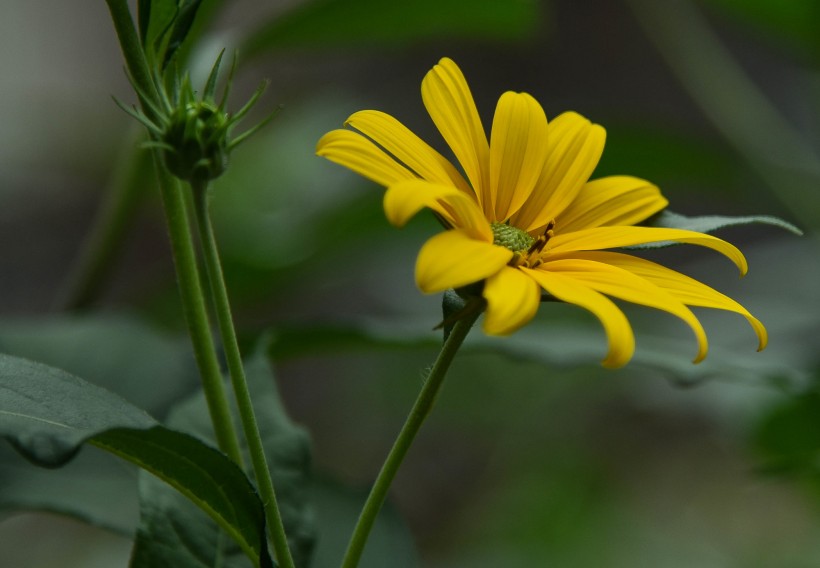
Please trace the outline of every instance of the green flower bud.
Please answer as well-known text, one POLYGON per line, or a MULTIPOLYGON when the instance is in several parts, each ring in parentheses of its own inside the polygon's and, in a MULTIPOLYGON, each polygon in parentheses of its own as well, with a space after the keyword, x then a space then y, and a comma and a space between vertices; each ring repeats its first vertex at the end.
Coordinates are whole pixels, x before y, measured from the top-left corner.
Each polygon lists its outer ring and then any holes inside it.
POLYGON ((219 176, 227 169, 229 154, 228 130, 231 123, 229 115, 213 104, 206 101, 192 101, 174 109, 168 118, 168 123, 162 134, 161 140, 165 149, 163 155, 166 166, 171 173, 181 179, 189 181, 207 181, 219 176))

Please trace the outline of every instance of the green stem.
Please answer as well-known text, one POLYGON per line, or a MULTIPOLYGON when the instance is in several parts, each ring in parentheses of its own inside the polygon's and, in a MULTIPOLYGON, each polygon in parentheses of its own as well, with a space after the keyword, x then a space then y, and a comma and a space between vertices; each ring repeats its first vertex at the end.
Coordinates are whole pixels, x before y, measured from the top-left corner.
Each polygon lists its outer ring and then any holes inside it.
POLYGON ((273 484, 247 383, 233 322, 229 299, 220 262, 218 248, 210 219, 208 204, 209 195, 207 182, 192 182, 192 186, 200 244, 203 250, 205 269, 208 277, 218 324, 232 384, 258 488, 264 505, 269 535, 274 547, 279 565, 285 568, 294 567, 278 505, 273 484))
MULTIPOLYGON (((135 85, 140 91, 150 98, 152 103, 159 106, 159 93, 152 79, 151 72, 131 15, 130 9, 126 0, 106 0, 125 60, 128 71, 135 85)), ((144 107, 144 111, 151 120, 156 118, 150 108, 144 107)))
MULTIPOLYGON (((176 270, 183 311, 200 373, 204 392, 219 448, 238 464, 243 464, 237 434, 234 427, 214 344, 199 275, 186 206, 185 196, 179 183, 166 169, 158 152, 154 152, 155 166, 166 218, 172 253, 176 270)), ((159 95, 153 82, 126 0, 106 0, 120 43, 127 66, 136 86, 155 105, 159 106, 159 95)), ((151 109, 146 104, 144 112, 149 113, 151 109)))
POLYGON ((464 318, 457 321, 445 342, 414 404, 380 471, 362 510, 350 541, 342 563, 342 568, 354 568, 358 565, 370 532, 387 495, 390 486, 401 464, 423 423, 430 412, 442 385, 447 371, 459 348, 482 310, 475 310, 466 314, 464 318))
POLYGON ((238 436, 234 426, 212 335, 193 244, 183 189, 178 180, 170 175, 160 162, 160 158, 156 155, 158 176, 174 260, 185 319, 191 339, 218 445, 231 459, 241 466, 243 461, 239 446, 238 436))

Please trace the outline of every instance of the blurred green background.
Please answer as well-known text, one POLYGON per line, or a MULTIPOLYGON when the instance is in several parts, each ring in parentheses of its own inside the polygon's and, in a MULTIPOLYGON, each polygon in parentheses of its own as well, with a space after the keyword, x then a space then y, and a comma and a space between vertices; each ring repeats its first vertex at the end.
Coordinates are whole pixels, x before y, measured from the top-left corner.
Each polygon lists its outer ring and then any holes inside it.
MULTIPOLYGON (((544 304, 534 324, 509 339, 472 336, 393 488, 395 536, 373 565, 442 567, 804 567, 820 565, 820 386, 817 381, 820 309, 817 228, 820 223, 820 4, 814 0, 669 0, 434 0, 400 3, 376 0, 204 1, 199 41, 189 57, 198 85, 221 47, 240 48, 243 60, 233 96, 243 102, 261 78, 272 79, 259 111, 285 105, 276 121, 235 153, 230 171, 216 183, 213 211, 240 333, 248 344, 270 330, 280 389, 292 417, 312 432, 316 476, 361 492, 368 488, 436 353, 440 298, 419 295, 411 278, 417 249, 437 225, 421 217, 399 232, 387 224, 381 210, 382 189, 314 155, 315 142, 357 109, 379 109, 392 114, 444 152, 444 147, 421 103, 420 79, 441 56, 453 57, 467 76, 486 127, 498 96, 506 89, 530 92, 551 116, 575 109, 608 129, 607 146, 596 176, 620 173, 644 177, 660 185, 676 212, 692 215, 776 214, 806 230, 801 238, 761 225, 725 230, 719 235, 740 246, 749 259, 750 274, 739 282, 731 265, 706 250, 676 246, 650 255, 733 296, 769 327, 770 348, 755 354, 755 337, 741 317, 699 310, 710 338, 711 356, 694 368, 695 343, 683 325, 663 314, 626 306, 638 336, 635 362, 611 373, 597 366, 606 345, 596 320, 574 307, 544 304)), ((174 376, 190 389, 191 373, 157 193, 146 167, 117 254, 92 302, 69 313, 61 307, 96 215, 135 149, 134 124, 109 98, 134 101, 104 3, 40 3, 6 0, 0 29, 0 349, 92 375, 110 373, 129 361, 119 389, 135 393, 174 376)), ((0 564, 18 567, 127 565, 129 540, 52 514, 15 512, 6 499, 0 531, 0 564)), ((347 537, 353 521, 320 518, 329 541, 347 537)), ((12 467, 0 462, 0 479, 10 485, 12 467)))

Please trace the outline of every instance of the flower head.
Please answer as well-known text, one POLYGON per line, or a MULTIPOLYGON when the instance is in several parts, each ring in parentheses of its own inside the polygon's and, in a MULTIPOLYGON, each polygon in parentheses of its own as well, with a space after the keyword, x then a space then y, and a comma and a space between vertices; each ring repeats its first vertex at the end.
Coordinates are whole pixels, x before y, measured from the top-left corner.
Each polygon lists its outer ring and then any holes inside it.
POLYGON ((249 130, 236 137, 232 136, 231 131, 256 103, 268 84, 263 82, 247 103, 236 113, 232 115, 225 109, 236 65, 235 57, 220 103, 214 99, 217 77, 223 55, 222 51, 212 68, 200 99, 194 90, 187 74, 180 80, 175 74, 169 88, 159 70, 153 78, 159 97, 160 105, 150 103, 151 98, 132 82, 151 117, 136 108, 129 108, 114 99, 122 109, 146 126, 153 139, 144 145, 160 149, 168 172, 180 179, 191 182, 206 182, 222 175, 228 166, 230 152, 240 143, 266 124, 276 113, 270 115, 249 130))
POLYGON ((589 181, 603 151, 606 131, 575 112, 566 112, 549 121, 537 100, 525 93, 505 92, 498 101, 488 141, 465 78, 455 63, 444 57, 425 77, 421 88, 424 105, 461 166, 461 171, 392 116, 370 109, 353 114, 345 123, 355 130, 341 129, 329 132, 318 142, 317 153, 386 187, 384 206, 388 221, 400 227, 424 207, 433 210, 447 229, 424 243, 416 263, 416 283, 424 293, 434 293, 483 281, 482 294, 487 303, 483 331, 496 335, 507 335, 529 322, 537 311, 543 291, 556 299, 588 309, 601 321, 608 338, 609 350, 603 364, 609 367, 623 366, 634 353, 634 336, 627 318, 609 297, 664 310, 684 320, 694 332, 698 345, 695 363, 707 356, 706 332, 688 306, 717 308, 743 314, 758 336, 760 351, 768 339, 764 326, 737 302, 694 279, 644 259, 610 249, 670 240, 712 248, 730 258, 744 275, 747 269, 746 259, 736 247, 716 237, 688 230, 635 226, 668 205, 656 185, 631 176, 611 176, 589 181))

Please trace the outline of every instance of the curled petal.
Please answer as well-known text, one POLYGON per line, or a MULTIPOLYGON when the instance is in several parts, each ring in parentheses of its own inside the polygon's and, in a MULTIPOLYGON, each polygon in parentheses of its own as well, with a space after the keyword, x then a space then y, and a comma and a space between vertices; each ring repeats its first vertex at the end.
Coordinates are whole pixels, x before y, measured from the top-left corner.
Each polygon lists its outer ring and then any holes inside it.
POLYGON ((378 111, 367 110, 356 112, 345 123, 361 132, 379 145, 423 179, 445 185, 453 185, 472 194, 472 190, 462 176, 450 162, 396 119, 388 114, 378 111))
POLYGON ((570 232, 597 227, 618 225, 627 226, 636 224, 665 208, 668 203, 656 186, 642 179, 628 176, 609 176, 586 183, 572 203, 560 214, 557 232, 570 232))
POLYGON ((468 85, 461 71, 453 61, 443 57, 427 74, 423 80, 421 89, 424 105, 435 124, 461 165, 475 191, 480 204, 488 211, 489 204, 483 204, 482 189, 488 187, 489 144, 468 85))
POLYGON ((767 346, 768 338, 766 327, 746 309, 736 301, 706 285, 688 276, 645 259, 626 254, 611 252, 587 252, 585 253, 573 253, 574 257, 581 255, 585 258, 605 263, 622 268, 647 280, 666 291, 687 305, 725 310, 739 314, 746 318, 758 338, 758 351, 762 350, 767 346))
POLYGON ((668 241, 691 244, 707 247, 719 252, 731 260, 738 268, 742 276, 748 271, 748 265, 744 256, 737 247, 721 239, 702 233, 680 229, 674 229, 647 227, 630 227, 614 226, 588 229, 557 235, 549 242, 549 249, 551 253, 556 254, 575 251, 590 251, 668 241))
POLYGON ((515 331, 530 321, 536 314, 540 301, 540 288, 536 282, 518 269, 505 266, 497 273, 487 279, 483 291, 483 295, 487 302, 487 307, 483 325, 484 332, 493 335, 507 335, 515 331))
POLYGON ((557 219, 567 206, 574 200, 596 167, 603 151, 606 136, 605 129, 574 112, 565 112, 549 123, 548 134, 547 160, 529 199, 512 219, 514 225, 528 231, 544 226, 552 219, 557 219))
POLYGON ((430 183, 422 180, 411 180, 398 183, 389 187, 384 196, 384 208, 388 221, 397 226, 402 226, 413 216, 424 207, 430 208, 441 215, 453 228, 461 229, 473 238, 491 243, 493 242, 493 235, 489 224, 471 196, 453 187, 430 183))
POLYGON ((316 154, 348 168, 378 184, 386 187, 396 182, 417 177, 412 172, 403 166, 365 137, 349 130, 337 129, 326 134, 317 142, 316 154))
POLYGON ((632 357, 635 347, 634 335, 626 317, 616 305, 602 294, 594 290, 566 275, 546 271, 540 268, 536 269, 520 268, 523 272, 532 278, 550 294, 562 301, 577 305, 591 312, 601 321, 608 339, 608 353, 601 365, 610 368, 616 368, 625 365, 632 357))
POLYGON ((695 335, 698 345, 698 352, 693 362, 698 363, 704 359, 708 350, 708 344, 705 332, 698 319, 683 302, 651 282, 625 269, 604 263, 582 258, 569 258, 543 263, 544 270, 570 277, 581 284, 604 294, 633 303, 650 307, 671 313, 687 323, 695 335))
POLYGON ((416 265, 416 281, 420 290, 425 293, 434 293, 467 285, 489 277, 503 268, 512 258, 513 252, 505 248, 471 238, 460 230, 449 230, 434 236, 425 243, 419 253, 416 265))

